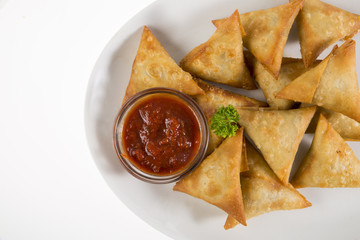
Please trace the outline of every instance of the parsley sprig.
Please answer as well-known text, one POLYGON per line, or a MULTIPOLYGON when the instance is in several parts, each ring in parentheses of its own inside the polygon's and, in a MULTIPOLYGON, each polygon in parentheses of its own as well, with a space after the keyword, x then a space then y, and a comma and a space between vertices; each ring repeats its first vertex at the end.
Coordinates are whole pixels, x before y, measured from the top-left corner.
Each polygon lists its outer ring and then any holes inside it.
POLYGON ((229 107, 223 107, 225 106, 220 107, 217 111, 212 117, 210 121, 211 122, 210 127, 212 131, 213 129, 215 134, 225 138, 226 137, 228 137, 235 136, 236 130, 239 128, 238 123, 239 119, 239 115, 235 108, 231 105, 227 106, 229 107))

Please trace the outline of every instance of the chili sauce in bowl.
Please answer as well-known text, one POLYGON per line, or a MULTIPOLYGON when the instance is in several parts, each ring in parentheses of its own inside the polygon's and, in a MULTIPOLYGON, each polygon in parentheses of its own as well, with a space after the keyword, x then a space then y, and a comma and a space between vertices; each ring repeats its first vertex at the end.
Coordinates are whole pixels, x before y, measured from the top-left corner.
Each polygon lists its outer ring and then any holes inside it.
POLYGON ((128 171, 136 177, 144 181, 152 183, 167 183, 177 181, 195 168, 202 160, 205 154, 208 142, 208 129, 207 122, 204 115, 195 101, 188 96, 176 90, 165 88, 153 88, 141 92, 135 95, 124 104, 117 118, 114 129, 114 142, 115 148, 120 160, 128 171))

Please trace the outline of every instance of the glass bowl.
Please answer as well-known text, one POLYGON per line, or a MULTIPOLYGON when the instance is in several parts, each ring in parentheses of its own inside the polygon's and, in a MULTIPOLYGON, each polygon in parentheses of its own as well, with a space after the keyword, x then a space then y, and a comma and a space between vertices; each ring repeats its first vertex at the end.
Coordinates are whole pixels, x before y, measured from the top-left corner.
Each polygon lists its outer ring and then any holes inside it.
POLYGON ((168 88, 151 88, 146 90, 145 90, 138 93, 133 96, 124 103, 116 119, 113 134, 113 142, 118 157, 127 171, 135 177, 146 182, 159 184, 162 183, 171 183, 179 180, 192 171, 200 164, 204 157, 207 149, 209 138, 209 131, 206 117, 196 102, 189 96, 179 91, 168 88), (123 130, 125 121, 132 109, 145 100, 156 95, 168 95, 186 104, 191 110, 197 120, 200 132, 200 136, 199 145, 197 151, 185 166, 179 170, 165 175, 146 172, 137 167, 129 158, 123 142, 123 130))

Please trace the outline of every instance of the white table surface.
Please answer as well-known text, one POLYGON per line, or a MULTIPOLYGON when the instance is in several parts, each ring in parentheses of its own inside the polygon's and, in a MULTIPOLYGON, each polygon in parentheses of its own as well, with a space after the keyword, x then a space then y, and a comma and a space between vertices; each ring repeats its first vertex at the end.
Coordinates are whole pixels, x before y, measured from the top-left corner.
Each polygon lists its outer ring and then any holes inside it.
POLYGON ((86 142, 84 126, 84 105, 87 83, 94 65, 102 50, 114 34, 134 15, 155 0, 140 0, 132 1, 108 0, 0 0, 0 163, 0 240, 24 239, 28 240, 57 239, 170 239, 163 234, 152 228, 127 209, 108 187, 94 164, 86 142))

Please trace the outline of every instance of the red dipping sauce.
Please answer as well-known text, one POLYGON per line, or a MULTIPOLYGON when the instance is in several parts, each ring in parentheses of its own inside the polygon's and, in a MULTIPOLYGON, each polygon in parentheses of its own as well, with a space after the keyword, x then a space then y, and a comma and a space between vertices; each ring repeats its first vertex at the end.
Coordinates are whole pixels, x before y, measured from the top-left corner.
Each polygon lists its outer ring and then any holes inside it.
POLYGON ((199 149, 201 139, 201 135, 199 122, 193 110, 181 99, 168 94, 155 94, 157 95, 147 97, 131 109, 124 121, 122 136, 122 140, 125 150, 125 157, 135 165, 140 170, 150 174, 163 175, 169 175, 184 169, 193 159, 199 149))

